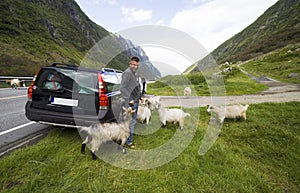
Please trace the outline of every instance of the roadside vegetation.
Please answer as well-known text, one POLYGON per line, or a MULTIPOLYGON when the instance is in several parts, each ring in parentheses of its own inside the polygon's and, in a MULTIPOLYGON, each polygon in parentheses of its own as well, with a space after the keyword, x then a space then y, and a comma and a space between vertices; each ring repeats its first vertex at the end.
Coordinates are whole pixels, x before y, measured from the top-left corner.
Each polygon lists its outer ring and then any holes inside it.
MULTIPOLYGON (((184 88, 188 86, 192 88, 192 95, 197 96, 208 96, 212 94, 210 89, 213 89, 209 86, 214 84, 213 88, 216 88, 216 83, 208 83, 212 80, 207 79, 199 72, 197 73, 192 73, 185 75, 171 75, 164 77, 160 79, 154 83, 148 84, 147 91, 148 94, 152 94, 164 96, 182 96, 184 88)), ((217 84, 220 85, 220 89, 226 89, 222 92, 219 94, 231 95, 254 94, 267 89, 267 86, 256 82, 243 73, 236 67, 232 67, 232 71, 225 73, 221 74, 222 78, 217 84)))
POLYGON ((0 88, 6 88, 11 87, 9 85, 4 82, 0 82, 0 88))
MULTIPOLYGON (((288 102, 290 103, 259 104, 251 105, 247 112, 247 121, 225 121, 221 132, 216 142, 208 152, 202 156, 197 153, 209 122, 210 117, 205 108, 183 109, 193 115, 201 113, 199 120, 193 116, 187 118, 183 132, 189 133, 192 128, 196 126, 197 128, 193 139, 186 149, 176 158, 168 163, 157 168, 137 171, 121 169, 99 159, 94 161, 89 153, 81 154, 80 149, 82 140, 76 130, 68 129, 63 130, 57 129, 52 132, 44 139, 35 145, 20 149, 5 157, 0 159, 0 192, 99 192, 254 192, 299 192, 300 186, 300 172, 299 168, 300 156, 300 122, 299 118, 300 102, 288 102), (197 120, 196 124, 192 120, 197 120)), ((171 139, 179 127, 170 123, 166 128, 161 128, 149 135, 136 135, 135 140, 138 149, 148 149, 157 147, 171 139)), ((153 116, 149 125, 137 124, 137 131, 156 130, 160 125, 156 111, 153 116)), ((125 155, 120 152, 120 158, 125 155)))

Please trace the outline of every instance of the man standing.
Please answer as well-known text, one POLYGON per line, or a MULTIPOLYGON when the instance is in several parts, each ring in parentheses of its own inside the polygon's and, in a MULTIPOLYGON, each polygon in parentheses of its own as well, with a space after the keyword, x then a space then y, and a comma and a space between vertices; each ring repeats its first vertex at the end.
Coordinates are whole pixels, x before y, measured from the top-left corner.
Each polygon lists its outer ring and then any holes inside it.
POLYGON ((137 74, 137 71, 139 67, 139 58, 134 56, 130 59, 129 66, 123 73, 122 75, 122 79, 120 87, 121 95, 125 102, 125 107, 129 107, 130 106, 134 109, 136 110, 132 117, 132 118, 129 129, 130 129, 130 134, 126 144, 132 148, 135 148, 133 141, 134 127, 135 127, 138 108, 139 101, 141 98, 141 90, 139 82, 139 78, 137 74))

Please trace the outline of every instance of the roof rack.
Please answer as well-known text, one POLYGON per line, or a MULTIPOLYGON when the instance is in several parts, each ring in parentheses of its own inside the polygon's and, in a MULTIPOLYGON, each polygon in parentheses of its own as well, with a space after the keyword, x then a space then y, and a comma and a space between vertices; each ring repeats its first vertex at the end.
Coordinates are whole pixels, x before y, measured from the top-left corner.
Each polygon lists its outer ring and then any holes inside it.
POLYGON ((117 69, 109 68, 101 68, 102 73, 103 72, 107 72, 120 73, 121 73, 122 75, 123 71, 117 69))
POLYGON ((52 67, 61 66, 74 67, 78 67, 78 66, 74 64, 70 64, 58 63, 52 63, 51 67, 52 65, 52 67))

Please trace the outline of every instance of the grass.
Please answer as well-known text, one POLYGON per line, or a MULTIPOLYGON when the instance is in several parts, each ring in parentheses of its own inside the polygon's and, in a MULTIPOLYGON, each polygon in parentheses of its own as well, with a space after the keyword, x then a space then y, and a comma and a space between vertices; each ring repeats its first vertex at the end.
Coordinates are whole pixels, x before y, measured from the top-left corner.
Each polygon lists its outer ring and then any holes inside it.
MULTIPOLYGON (((99 159, 93 162, 89 153, 80 154, 80 146, 82 141, 76 130, 55 130, 36 145, 20 149, 0 160, 0 192, 7 192, 148 192, 277 192, 298 192, 300 188, 300 173, 299 169, 300 153, 300 123, 299 118, 300 102, 288 102, 290 103, 260 104, 251 105, 247 113, 247 121, 225 121, 220 136, 210 150, 203 156, 198 155, 198 151, 209 121, 209 115, 205 112, 205 108, 183 109, 193 115, 187 118, 185 127, 182 133, 186 135, 192 135, 191 143, 174 159, 167 163, 152 169, 144 170, 128 170, 113 166, 99 159)), ((159 122, 155 112, 149 125, 137 124, 136 131, 140 134, 135 136, 135 141, 139 150, 145 150, 157 147, 165 143, 178 133, 178 125, 170 124, 165 128, 156 129, 159 122)), ((135 152, 130 151, 124 155, 119 152, 119 159, 121 160, 135 152)))
POLYGON ((4 82, 0 82, 0 88, 6 88, 11 87, 9 85, 4 82))
POLYGON ((267 89, 267 86, 256 82, 240 71, 238 68, 234 67, 233 72, 229 74, 224 76, 222 81, 217 85, 214 83, 209 83, 210 80, 205 80, 205 78, 199 73, 190 74, 186 75, 176 75, 164 77, 156 82, 147 85, 147 94, 153 94, 163 96, 182 96, 184 88, 187 86, 191 87, 192 91, 192 95, 199 96, 222 95, 233 95, 254 94, 267 89), (216 91, 217 88, 220 91, 216 91), (217 87, 219 84, 220 88, 217 87))
POLYGON ((226 79, 225 81, 226 95, 235 95, 250 94, 254 94, 267 89, 268 88, 266 85, 258 83, 251 79, 245 74, 240 71, 237 74, 231 77, 226 79))
POLYGON ((300 77, 300 44, 296 44, 294 45, 290 45, 261 57, 251 60, 242 66, 247 71, 259 77, 259 76, 264 75, 283 82, 296 83, 300 83, 300 78, 298 77, 291 78, 288 74, 297 73, 300 77))

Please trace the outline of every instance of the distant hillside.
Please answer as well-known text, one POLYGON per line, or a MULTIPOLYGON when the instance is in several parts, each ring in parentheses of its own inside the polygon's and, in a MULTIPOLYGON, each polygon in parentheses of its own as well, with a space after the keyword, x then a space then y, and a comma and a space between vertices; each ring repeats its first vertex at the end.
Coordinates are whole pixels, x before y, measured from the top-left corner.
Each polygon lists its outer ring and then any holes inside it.
MULTIPOLYGON (((223 43, 211 53, 211 54, 217 62, 218 64, 223 63, 227 61, 232 62, 244 61, 261 55, 286 46, 287 45, 296 43, 300 41, 300 0, 280 0, 271 7, 253 23, 246 28, 242 31, 223 43)), ((192 72, 197 71, 195 65, 187 69, 192 72)), ((198 64, 202 63, 200 61, 198 64)))
POLYGON ((257 77, 266 76, 282 82, 300 83, 300 43, 297 44, 289 45, 283 48, 273 51, 269 53, 252 59, 247 61, 248 62, 241 63, 241 68, 248 72, 257 77))
POLYGON ((136 46, 133 42, 124 38, 118 34, 115 34, 115 35, 120 43, 125 47, 126 53, 127 55, 131 56, 138 55, 141 60, 140 71, 141 76, 142 76, 149 80, 153 80, 161 77, 161 74, 159 70, 151 64, 148 57, 144 51, 140 46, 136 46))
MULTIPOLYGON (((33 75, 40 66, 48 65, 54 62, 71 63, 79 64, 89 49, 93 47, 96 43, 107 36, 112 34, 92 21, 82 12, 80 8, 74 0, 0 0, 0 6, 1 10, 0 15, 1 16, 0 29, 1 34, 0 39, 0 75, 7 75, 24 76, 33 75)), ((106 66, 123 70, 128 67, 128 61, 131 51, 123 51, 106 66)), ((154 70, 151 76, 160 77, 159 71, 153 67, 149 61, 147 64, 148 68, 154 70)), ((121 41, 117 43, 125 49, 128 45, 129 41, 121 41)), ((145 59, 144 53, 136 52, 134 53, 145 59)), ((142 50, 135 47, 130 49, 142 50)), ((116 42, 120 39, 116 37, 116 42)))

